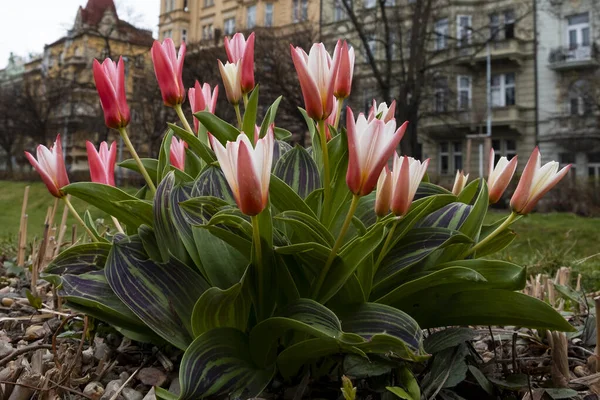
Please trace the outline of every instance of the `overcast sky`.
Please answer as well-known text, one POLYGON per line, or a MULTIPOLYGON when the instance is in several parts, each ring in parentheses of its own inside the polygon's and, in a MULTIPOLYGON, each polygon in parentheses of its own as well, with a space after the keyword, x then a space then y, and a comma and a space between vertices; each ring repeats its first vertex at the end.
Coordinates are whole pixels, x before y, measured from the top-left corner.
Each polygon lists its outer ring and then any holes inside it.
MULTIPOLYGON (((32 52, 41 54, 45 44, 49 44, 63 36, 73 23, 79 6, 85 6, 88 0, 0 0, 0 69, 6 66, 11 50, 14 54, 25 56, 32 52)), ((119 17, 140 27, 153 30, 156 37, 160 0, 115 0, 119 17)))

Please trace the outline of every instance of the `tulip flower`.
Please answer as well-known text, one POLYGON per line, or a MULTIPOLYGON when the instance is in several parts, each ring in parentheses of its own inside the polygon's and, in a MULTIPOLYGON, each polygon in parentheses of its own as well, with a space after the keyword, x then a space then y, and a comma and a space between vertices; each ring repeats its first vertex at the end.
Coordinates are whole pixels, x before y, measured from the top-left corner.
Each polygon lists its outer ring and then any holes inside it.
POLYGON ((430 160, 428 159, 423 162, 410 157, 403 156, 401 157, 395 154, 394 157, 392 177, 393 189, 391 197, 391 210, 397 216, 404 216, 408 212, 420 183, 427 169, 430 160))
POLYGON ((182 75, 183 66, 186 50, 185 43, 182 43, 177 55, 175 45, 171 38, 166 38, 162 44, 158 41, 155 41, 151 49, 151 53, 156 77, 161 91, 164 104, 171 107, 174 107, 183 103, 185 99, 185 88, 183 84, 182 75))
POLYGON ((392 191, 393 190, 392 173, 387 165, 386 165, 382 171, 378 180, 377 185, 375 207, 375 212, 378 217, 383 217, 389 214, 392 191))
POLYGON ((368 121, 372 121, 374 119, 378 118, 386 122, 387 122, 394 118, 395 115, 396 103, 395 99, 389 106, 389 108, 385 102, 380 103, 378 107, 374 99, 368 115, 368 121))
POLYGON ((86 141, 86 145, 91 178, 92 182, 105 184, 106 185, 115 186, 114 171, 117 152, 117 146, 116 141, 112 143, 109 150, 107 142, 102 142, 99 147, 99 151, 97 151, 94 145, 90 141, 86 141))
MULTIPOLYGON (((188 96, 192 112, 193 113, 201 111, 208 111, 214 114, 218 96, 218 85, 215 85, 211 95, 211 88, 208 83, 204 83, 201 87, 199 82, 196 80, 195 87, 188 90, 188 96)), ((194 126, 195 132, 198 132, 199 122, 195 117, 194 119, 194 126)))
POLYGON ((186 150, 187 144, 186 142, 175 137, 171 137, 170 154, 170 161, 173 166, 183 171, 185 167, 186 150))
POLYGON ((501 157, 495 167, 494 166, 495 153, 493 147, 490 152, 488 185, 489 197, 489 203, 493 204, 499 201, 511 180, 517 167, 517 156, 513 157, 510 161, 505 157, 501 157))
POLYGON ((463 171, 457 170, 454 183, 453 186, 452 193, 456 196, 457 196, 461 193, 465 186, 468 180, 469 174, 465 175, 463 171))
POLYGON ((345 99, 350 95, 352 83, 355 59, 354 49, 351 46, 349 49, 346 41, 338 40, 334 52, 333 59, 339 59, 339 62, 337 74, 335 81, 333 95, 339 99, 345 99))
POLYGON ((242 33, 237 33, 230 39, 225 36, 225 48, 229 62, 234 64, 241 60, 241 90, 243 94, 250 92, 255 87, 254 74, 254 47, 255 35, 253 31, 246 41, 242 33))
POLYGON ((240 61, 233 63, 228 62, 224 65, 219 59, 219 68, 222 78, 224 86, 226 91, 226 95, 229 102, 234 105, 238 105, 242 97, 241 82, 241 75, 242 71, 240 65, 240 61))
POLYGON ((545 194, 561 180, 568 172, 572 164, 570 164, 558 171, 559 163, 555 161, 549 162, 542 166, 540 153, 538 148, 536 147, 531 155, 520 179, 517 187, 511 199, 510 205, 513 212, 523 215, 528 214, 535 206, 544 194, 545 194))
POLYGON ((58 198, 62 198, 66 195, 60 189, 69 184, 69 180, 64 161, 60 134, 58 134, 55 142, 49 149, 45 146, 39 145, 36 150, 37 160, 30 152, 25 152, 26 157, 34 168, 39 174, 42 180, 51 194, 58 198))
POLYGON ((353 112, 348 106, 347 111, 347 128, 349 159, 346 181, 350 191, 356 195, 361 196, 369 194, 374 188, 382 170, 402 138, 409 122, 404 123, 400 128, 396 129, 396 123, 395 118, 386 123, 381 120, 375 119, 369 122, 361 112, 355 123, 353 112))
POLYGON ((339 60, 341 56, 341 51, 336 54, 336 58, 332 59, 322 43, 314 43, 309 54, 299 47, 294 48, 291 44, 291 54, 295 68, 297 72, 305 104, 306 111, 309 116, 318 121, 323 121, 332 113, 334 105, 334 86, 336 82, 339 60))
POLYGON ((130 119, 130 111, 127 103, 124 72, 124 63, 121 56, 117 64, 110 59, 106 58, 102 64, 95 59, 93 63, 93 74, 96 86, 100 99, 102 109, 104 113, 105 123, 109 128, 117 129, 128 126, 130 119))
MULTIPOLYGON (((333 112, 326 118, 325 123, 326 142, 332 139, 332 136, 329 127, 330 126, 336 127, 336 119, 339 118, 337 114, 338 113, 333 112)), ((341 107, 343 103, 343 99, 340 99, 334 98, 334 106, 335 106, 334 110, 337 109, 341 109, 341 107)))
POLYGON ((245 133, 239 134, 235 142, 227 142, 225 148, 215 137, 211 138, 213 149, 227 181, 232 191, 237 204, 241 212, 249 216, 254 216, 260 213, 267 205, 274 144, 274 127, 272 124, 263 138, 257 140, 255 148, 245 133))

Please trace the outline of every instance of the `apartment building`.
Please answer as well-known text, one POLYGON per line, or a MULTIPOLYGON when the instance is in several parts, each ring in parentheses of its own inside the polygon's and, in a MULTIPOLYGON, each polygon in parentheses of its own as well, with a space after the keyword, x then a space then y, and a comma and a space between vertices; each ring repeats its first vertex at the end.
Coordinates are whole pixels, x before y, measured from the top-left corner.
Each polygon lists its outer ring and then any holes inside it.
POLYGON ((539 43, 537 51, 538 66, 539 116, 539 144, 544 158, 558 160, 563 164, 572 163, 575 177, 600 182, 600 127, 599 123, 600 111, 600 57, 598 46, 600 39, 600 3, 596 0, 563 1, 559 0, 538 0, 538 31, 539 43))
POLYGON ((183 42, 203 43, 208 46, 221 45, 224 37, 231 35, 238 31, 243 32, 261 27, 270 28, 284 28, 296 24, 313 22, 318 25, 320 10, 320 2, 312 0, 195 0, 160 0, 159 35, 160 40, 170 37, 177 43, 183 42))

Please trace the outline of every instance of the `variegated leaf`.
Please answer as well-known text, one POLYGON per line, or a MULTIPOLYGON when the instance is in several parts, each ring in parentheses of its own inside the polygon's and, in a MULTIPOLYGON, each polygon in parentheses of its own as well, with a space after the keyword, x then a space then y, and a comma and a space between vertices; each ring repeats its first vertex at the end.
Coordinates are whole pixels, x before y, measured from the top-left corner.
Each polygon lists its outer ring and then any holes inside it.
POLYGON ((303 200, 313 191, 321 186, 318 168, 315 162, 305 149, 297 145, 296 147, 284 154, 278 161, 272 173, 288 184, 303 200))
POLYGON ((63 251, 54 259, 51 262, 41 274, 46 280, 48 275, 63 275, 65 274, 78 275, 103 269, 112 245, 108 243, 100 242, 94 242, 73 246, 63 251))
POLYGON ((222 171, 219 167, 212 165, 208 165, 196 180, 192 192, 192 197, 211 196, 225 200, 228 204, 235 204, 232 192, 222 171))

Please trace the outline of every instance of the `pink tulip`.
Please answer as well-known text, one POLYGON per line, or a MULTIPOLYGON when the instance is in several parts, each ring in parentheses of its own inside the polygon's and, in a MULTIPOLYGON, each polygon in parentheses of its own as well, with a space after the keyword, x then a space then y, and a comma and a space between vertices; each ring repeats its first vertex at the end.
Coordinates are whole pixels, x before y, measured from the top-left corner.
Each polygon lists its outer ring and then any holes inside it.
POLYGON ((375 207, 375 212, 378 217, 383 217, 389 214, 390 209, 390 205, 393 187, 392 177, 392 173, 387 165, 385 165, 384 169, 382 169, 380 176, 377 183, 376 198, 375 207))
POLYGON ((259 214, 267 205, 272 162, 273 158, 274 138, 273 125, 271 125, 265 137, 258 140, 254 148, 246 134, 242 133, 238 136, 236 142, 227 142, 225 148, 217 139, 211 138, 214 151, 228 183, 232 191, 237 204, 242 213, 251 216, 259 214))
POLYGON ((335 126, 336 112, 339 102, 343 102, 343 99, 340 99, 334 98, 334 112, 333 112, 329 115, 325 121, 326 142, 332 139, 332 136, 330 131, 329 126, 335 126))
POLYGON ((117 129, 125 127, 130 123, 130 112, 126 98, 126 92, 124 72, 124 63, 121 56, 117 64, 108 58, 101 64, 95 59, 93 63, 93 74, 94 78, 104 114, 105 124, 110 128, 117 129))
POLYGON ((517 167, 517 156, 513 157, 510 161, 510 163, 506 157, 501 157, 495 167, 494 166, 495 153, 493 147, 490 152, 488 185, 489 195, 489 203, 493 204, 499 201, 511 180, 517 167))
POLYGON ((171 141, 170 152, 170 161, 173 166, 183 171, 185 167, 186 150, 187 144, 186 142, 175 137, 172 137, 171 141))
POLYGON ((115 186, 114 173, 117 149, 116 141, 112 143, 109 150, 107 142, 103 141, 100 145, 98 152, 94 146, 90 141, 86 141, 86 145, 91 178, 92 182, 105 184, 106 185, 115 186))
POLYGON ((186 46, 183 41, 177 55, 175 45, 171 38, 166 38, 162 44, 158 41, 154 42, 151 51, 156 77, 161 91, 164 104, 171 107, 182 104, 185 99, 185 88, 183 84, 182 75, 183 66, 186 50, 186 46))
POLYGON ((235 105, 239 104, 243 94, 241 88, 241 77, 242 71, 240 65, 240 61, 233 63, 228 62, 224 65, 219 59, 219 68, 222 78, 224 86, 226 91, 226 95, 228 100, 231 104, 235 105))
POLYGON ((510 205, 512 210, 517 213, 523 215, 528 214, 535 206, 544 194, 545 194, 561 180, 568 172, 572 164, 570 164, 558 171, 559 163, 555 161, 548 162, 541 167, 540 150, 536 147, 531 155, 520 179, 517 187, 511 199, 510 205))
POLYGON ((402 138, 406 129, 408 121, 396 130, 396 123, 395 118, 386 123, 378 119, 368 122, 364 115, 360 113, 355 123, 353 112, 348 106, 347 111, 347 128, 349 159, 346 181, 350 191, 356 195, 361 196, 369 194, 374 188, 382 170, 402 138))
POLYGON ((333 59, 339 59, 339 63, 338 70, 334 86, 334 96, 339 99, 345 99, 350 95, 352 83, 355 60, 355 55, 353 47, 349 49, 346 41, 338 40, 334 52, 333 59))
MULTIPOLYGON (((211 95, 211 88, 208 83, 204 83, 201 87, 199 82, 196 80, 195 87, 188 90, 188 96, 192 112, 195 113, 202 111, 208 111, 214 114, 218 96, 218 85, 215 85, 211 95)), ((195 117, 194 119, 194 128, 196 132, 198 132, 199 122, 195 117)))
POLYGON ((375 100, 373 100, 372 108, 371 106, 368 117, 368 121, 371 121, 379 116, 379 118, 385 122, 389 121, 395 117, 396 101, 392 101, 389 108, 385 102, 380 103, 378 107, 375 100))
POLYGON ((408 212, 420 183, 421 182, 429 164, 429 159, 422 162, 413 158, 404 156, 400 157, 395 153, 392 176, 393 188, 391 199, 391 210, 397 216, 404 216, 408 212))
POLYGON ((299 47, 294 48, 291 44, 291 53, 294 65, 297 73, 305 103, 306 113, 312 118, 316 120, 324 120, 333 112, 334 104, 334 87, 336 80, 338 69, 339 60, 341 53, 336 54, 337 58, 332 59, 322 43, 314 43, 309 54, 299 47))
POLYGON ((468 180, 469 174, 465 175, 463 171, 457 170, 454 183, 453 186, 452 193, 456 196, 458 196, 462 191, 466 185, 466 184, 468 180))
POLYGON ((255 35, 253 31, 246 41, 242 33, 237 33, 230 39, 225 36, 225 48, 229 62, 234 64, 241 60, 241 89, 243 94, 250 92, 255 87, 254 72, 254 49, 255 35))
POLYGON ((56 197, 61 198, 66 195, 60 189, 69 184, 69 180, 64 161, 60 134, 58 134, 55 142, 49 149, 45 146, 39 144, 36 150, 37 160, 30 152, 25 152, 26 157, 38 173, 52 195, 56 197))

